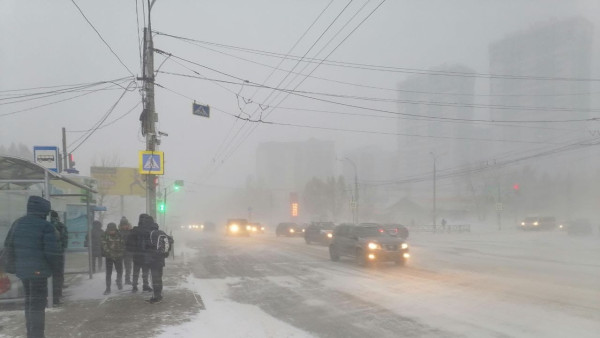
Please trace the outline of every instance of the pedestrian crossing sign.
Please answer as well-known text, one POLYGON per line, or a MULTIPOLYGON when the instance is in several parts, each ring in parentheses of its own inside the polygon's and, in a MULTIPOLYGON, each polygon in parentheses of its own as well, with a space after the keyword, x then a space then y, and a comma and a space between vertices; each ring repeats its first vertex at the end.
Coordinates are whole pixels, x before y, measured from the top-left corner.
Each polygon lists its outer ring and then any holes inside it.
POLYGON ((139 170, 140 174, 149 175, 164 175, 164 152, 158 151, 139 151, 139 170))

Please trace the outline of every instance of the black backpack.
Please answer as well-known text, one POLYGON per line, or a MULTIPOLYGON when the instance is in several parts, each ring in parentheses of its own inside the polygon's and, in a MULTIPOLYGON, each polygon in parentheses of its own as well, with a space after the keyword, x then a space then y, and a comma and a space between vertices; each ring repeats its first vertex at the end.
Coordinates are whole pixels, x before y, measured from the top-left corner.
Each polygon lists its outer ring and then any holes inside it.
POLYGON ((174 241, 172 237, 167 235, 164 231, 160 230, 153 230, 150 234, 150 247, 148 248, 151 252, 164 257, 168 257, 172 248, 174 241))

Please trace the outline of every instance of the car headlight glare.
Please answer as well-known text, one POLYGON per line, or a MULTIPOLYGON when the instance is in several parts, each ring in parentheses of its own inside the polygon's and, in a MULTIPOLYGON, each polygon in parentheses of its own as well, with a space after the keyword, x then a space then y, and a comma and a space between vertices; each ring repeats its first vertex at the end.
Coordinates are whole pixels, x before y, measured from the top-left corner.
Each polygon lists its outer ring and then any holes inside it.
POLYGON ((533 225, 536 226, 540 223, 537 222, 534 222, 533 225))
POLYGON ((525 222, 522 222, 521 225, 524 226, 525 226, 525 222))
POLYGON ((290 234, 291 233, 294 233, 296 231, 293 229, 289 229, 290 234))
POLYGON ((230 231, 235 232, 239 231, 239 226, 236 224, 234 224, 230 226, 230 231))
POLYGON ((327 237, 330 238, 332 238, 333 237, 332 233, 327 233, 327 237))
POLYGON ((401 246, 402 249, 408 249, 408 244, 406 243, 402 243, 401 246))
POLYGON ((378 249, 380 246, 376 243, 371 242, 369 243, 368 244, 368 248, 372 250, 378 249))

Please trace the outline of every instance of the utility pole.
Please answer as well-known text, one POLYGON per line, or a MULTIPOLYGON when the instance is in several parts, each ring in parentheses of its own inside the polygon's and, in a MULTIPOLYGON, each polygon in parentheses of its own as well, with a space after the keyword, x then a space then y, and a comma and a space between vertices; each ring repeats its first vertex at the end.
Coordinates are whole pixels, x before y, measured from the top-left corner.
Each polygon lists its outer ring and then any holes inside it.
POLYGON ((62 127, 62 146, 63 150, 62 153, 63 167, 62 166, 64 172, 68 167, 68 156, 66 143, 66 128, 64 127, 62 127))
MULTIPOLYGON (((142 129, 146 138, 146 151, 156 151, 157 141, 155 127, 158 118, 155 111, 154 92, 154 68, 153 47, 151 23, 151 8, 154 3, 148 0, 148 27, 144 28, 144 48, 143 77, 145 97, 144 110, 140 119, 142 122, 142 129)), ((146 213, 156 219, 156 183, 155 185, 156 174, 148 174, 146 182, 146 204, 146 213)))
POLYGON ((437 179, 436 174, 436 162, 437 158, 435 154, 432 152, 430 152, 433 158, 433 208, 432 212, 433 222, 433 230, 434 234, 436 232, 437 212, 437 207, 436 203, 437 199, 436 190, 436 183, 437 179))

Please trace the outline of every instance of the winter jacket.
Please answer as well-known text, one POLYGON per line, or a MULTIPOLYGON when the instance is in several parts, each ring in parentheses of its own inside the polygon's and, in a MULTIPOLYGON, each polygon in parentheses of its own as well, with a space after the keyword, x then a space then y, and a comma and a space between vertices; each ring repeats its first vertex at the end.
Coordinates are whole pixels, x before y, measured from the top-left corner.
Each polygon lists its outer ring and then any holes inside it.
POLYGON ((50 202, 38 196, 31 196, 28 201, 27 208, 27 215, 16 220, 11 229, 13 232, 13 241, 16 264, 16 274, 19 279, 45 278, 49 277, 53 271, 61 267, 61 259, 62 255, 55 232, 54 226, 45 219, 50 211, 50 202))
POLYGON ((103 235, 102 241, 102 245, 103 251, 105 257, 110 258, 114 260, 122 258, 125 250, 125 246, 121 235, 117 230, 114 234, 110 234, 107 230, 103 235))
POLYGON ((143 245, 145 253, 144 258, 144 265, 152 267, 158 267, 165 266, 165 257, 162 255, 157 253, 154 247, 156 244, 152 245, 151 238, 152 231, 159 230, 158 224, 154 223, 144 229, 143 241, 143 245))
MULTIPOLYGON (((94 221, 92 228, 92 238, 91 242, 92 254, 93 257, 98 257, 102 256, 102 237, 104 233, 102 229, 102 225, 99 221, 94 221)), ((86 248, 89 244, 88 234, 86 235, 85 244, 86 242, 86 248)))
POLYGON ((60 248, 62 252, 64 252, 68 246, 68 231, 66 226, 61 222, 56 220, 51 220, 51 223, 55 228, 58 234, 59 248, 60 248))

